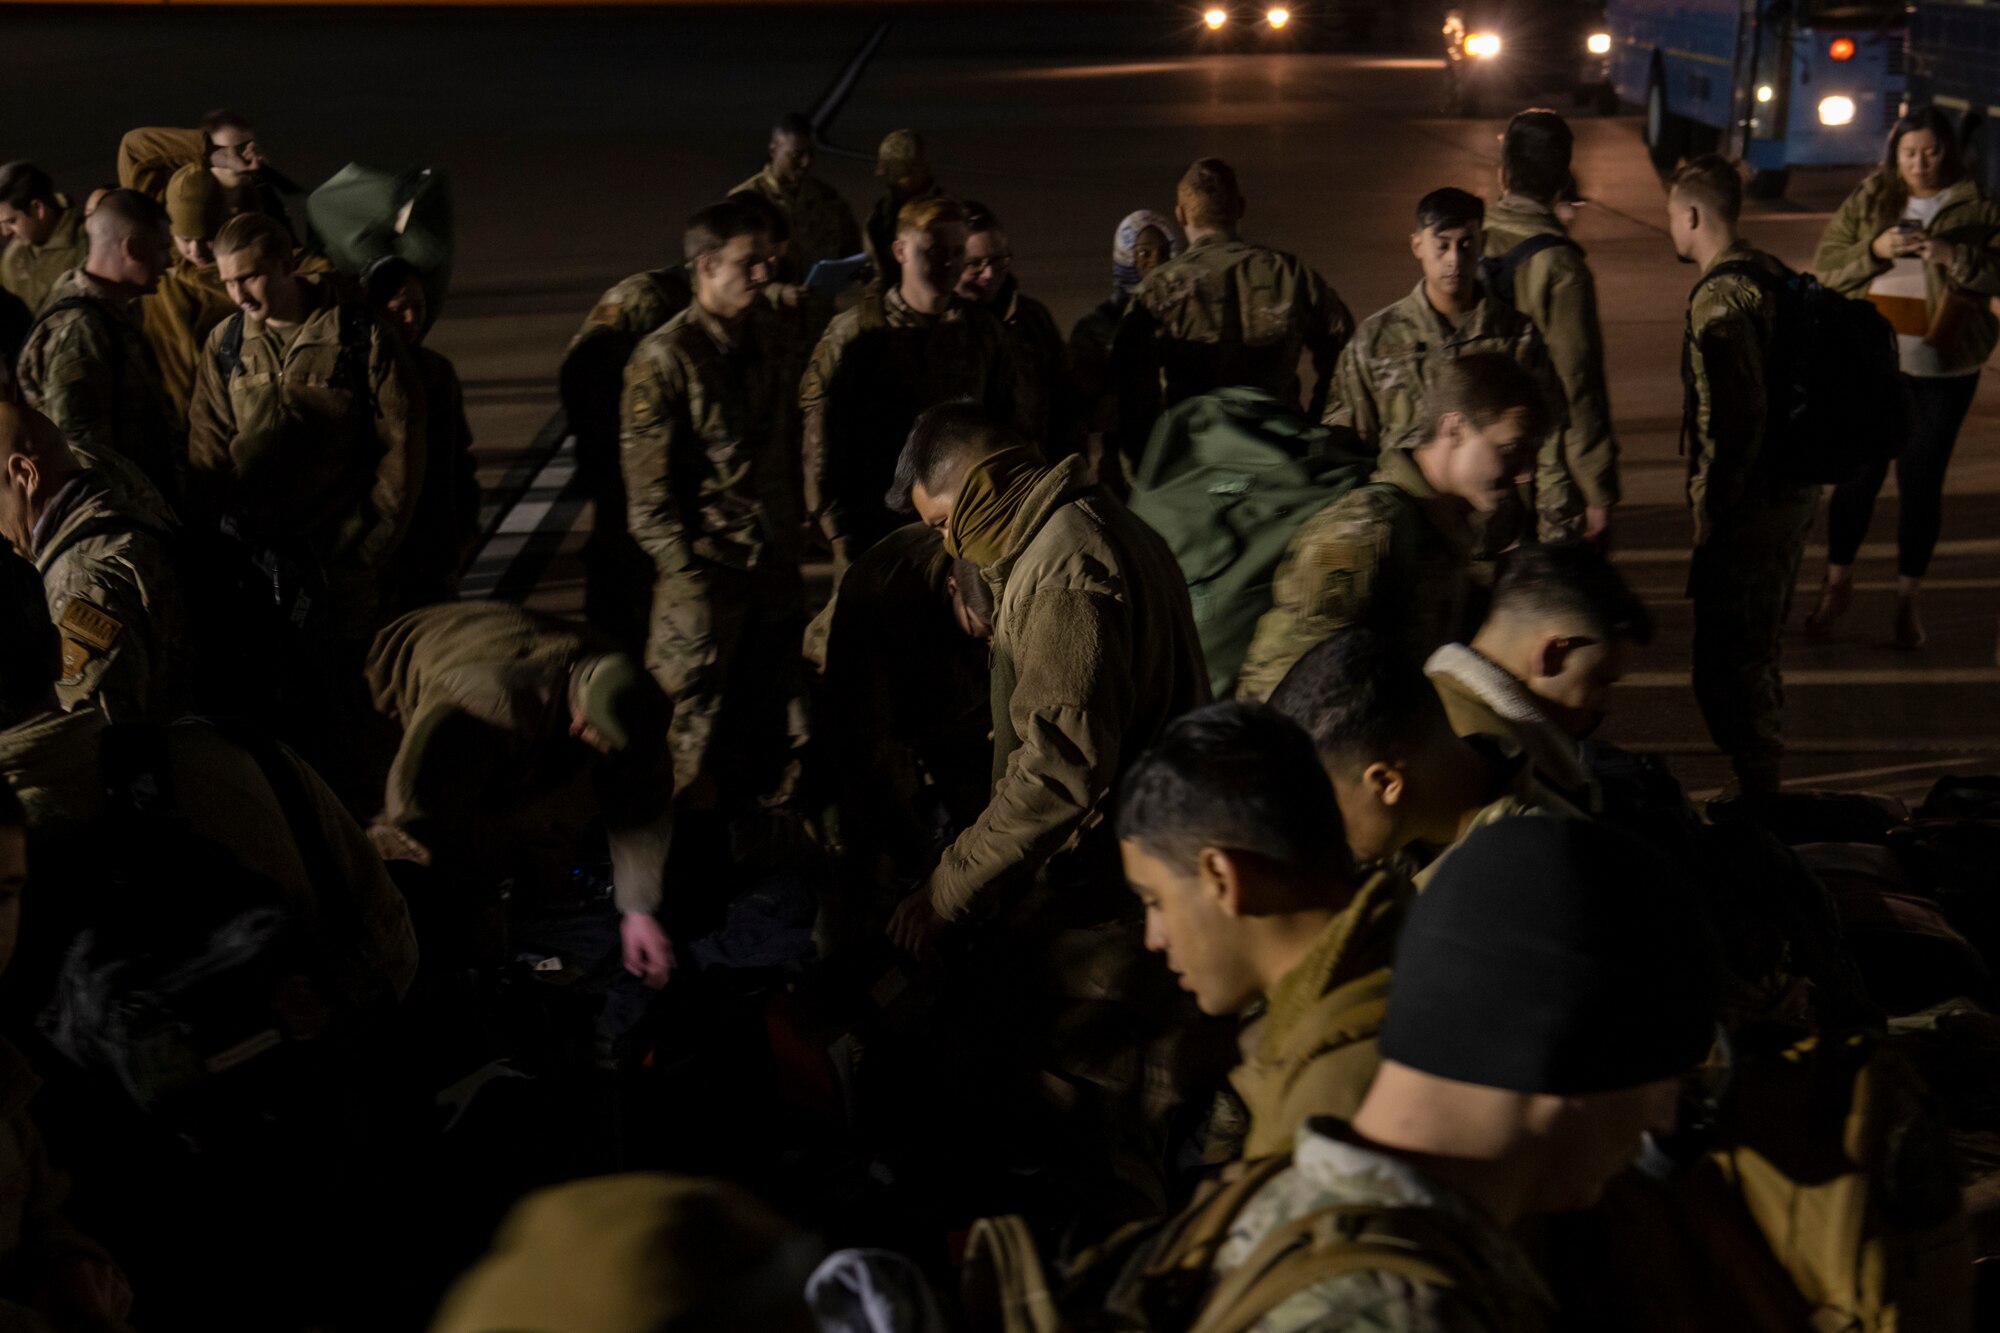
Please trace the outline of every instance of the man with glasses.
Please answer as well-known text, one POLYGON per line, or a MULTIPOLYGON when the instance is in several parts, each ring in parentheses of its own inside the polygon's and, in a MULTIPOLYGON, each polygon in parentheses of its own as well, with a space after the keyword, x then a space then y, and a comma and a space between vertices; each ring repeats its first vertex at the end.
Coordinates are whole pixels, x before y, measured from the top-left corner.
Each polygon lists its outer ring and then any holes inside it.
POLYGON ((765 211, 731 199, 695 213, 684 233, 684 255, 695 293, 691 305, 639 344, 626 368, 620 453, 629 503, 630 531, 657 568, 645 664, 676 705, 669 735, 678 786, 689 808, 735 813, 779 784, 789 757, 790 717, 801 694, 799 647, 803 626, 799 539, 801 523, 790 478, 795 419, 784 371, 790 360, 786 329, 762 295, 775 276, 776 250, 765 211))
POLYGON ((968 237, 964 265, 955 288, 959 297, 984 307, 998 319, 1006 331, 1016 373, 1016 408, 1030 436, 1050 459, 1078 451, 1076 414, 1070 399, 1067 354, 1060 330, 1046 305, 1022 293, 1012 270, 1013 254, 1008 234, 996 215, 982 203, 966 203, 968 237))

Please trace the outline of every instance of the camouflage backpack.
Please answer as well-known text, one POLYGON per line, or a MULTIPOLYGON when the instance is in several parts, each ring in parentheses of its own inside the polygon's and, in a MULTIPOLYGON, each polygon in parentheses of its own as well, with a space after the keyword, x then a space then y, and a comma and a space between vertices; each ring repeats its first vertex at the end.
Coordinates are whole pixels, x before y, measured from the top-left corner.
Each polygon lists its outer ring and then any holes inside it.
POLYGON ((1492 1300, 1478 1251, 1459 1223, 1447 1214, 1427 1209, 1364 1204, 1331 1206, 1290 1221, 1269 1234, 1243 1262, 1216 1281, 1211 1270, 1236 1217, 1261 1189, 1293 1164, 1289 1154, 1233 1163, 1203 1183, 1187 1207, 1169 1220, 1129 1225, 1051 1274, 1042 1262, 1030 1226, 1019 1216, 983 1219, 972 1230, 965 1259, 963 1301, 971 1333, 1245 1333, 1285 1301, 1323 1281, 1368 1272, 1388 1273, 1420 1285, 1450 1289, 1494 1328, 1511 1327, 1506 1310, 1484 1308, 1492 1300))

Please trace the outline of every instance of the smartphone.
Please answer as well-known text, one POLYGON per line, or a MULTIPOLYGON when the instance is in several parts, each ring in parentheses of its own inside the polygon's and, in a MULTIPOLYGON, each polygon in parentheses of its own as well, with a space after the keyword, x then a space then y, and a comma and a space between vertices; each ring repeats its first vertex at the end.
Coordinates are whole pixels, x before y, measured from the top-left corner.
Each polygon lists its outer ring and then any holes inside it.
POLYGON ((1895 230, 1902 234, 1911 234, 1923 232, 1923 224, 1913 219, 1904 218, 1898 221, 1895 230))

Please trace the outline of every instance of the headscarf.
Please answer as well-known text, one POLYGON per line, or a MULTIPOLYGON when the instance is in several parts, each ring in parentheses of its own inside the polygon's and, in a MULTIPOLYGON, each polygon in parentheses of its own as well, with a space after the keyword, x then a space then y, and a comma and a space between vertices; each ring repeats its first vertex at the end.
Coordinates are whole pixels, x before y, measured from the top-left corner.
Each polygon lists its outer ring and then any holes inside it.
POLYGON ((969 470, 959 488, 944 541, 945 552, 954 559, 969 560, 983 569, 990 568, 1007 553, 1011 530, 1031 490, 1049 470, 1038 450, 1023 444, 1004 449, 981 460, 969 470))
POLYGON ((1180 232, 1171 217, 1150 209, 1142 209, 1129 215, 1118 225, 1114 239, 1113 268, 1114 286, 1121 292, 1129 294, 1137 291, 1140 281, 1136 268, 1135 253, 1137 239, 1146 228, 1157 228, 1167 240, 1170 257, 1179 255, 1184 247, 1180 232))

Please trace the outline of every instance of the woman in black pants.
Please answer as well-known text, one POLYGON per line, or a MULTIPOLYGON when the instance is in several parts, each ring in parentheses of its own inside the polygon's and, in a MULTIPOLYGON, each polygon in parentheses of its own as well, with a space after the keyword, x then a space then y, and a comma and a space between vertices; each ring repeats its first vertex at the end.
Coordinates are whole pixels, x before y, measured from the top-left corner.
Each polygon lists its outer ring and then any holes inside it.
MULTIPOLYGON (((2000 292, 2000 210, 1965 173, 1951 121, 1933 107, 1912 110, 1891 128, 1883 165, 1851 194, 1822 237, 1814 265, 1821 282, 1848 295, 1869 300, 1880 308, 1897 332, 1901 367, 1915 405, 1915 431, 1896 464, 1898 484, 1898 601, 1894 629, 1895 646, 1914 650, 1924 642, 1917 595, 1938 539, 1945 471, 1985 363, 2000 336, 1990 299, 2000 292)), ((1885 463, 1835 488, 1829 508, 1828 568, 1818 604, 1805 623, 1809 633, 1826 635, 1852 602, 1854 560, 1865 536, 1888 468, 1885 463)))

